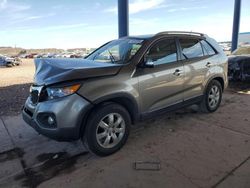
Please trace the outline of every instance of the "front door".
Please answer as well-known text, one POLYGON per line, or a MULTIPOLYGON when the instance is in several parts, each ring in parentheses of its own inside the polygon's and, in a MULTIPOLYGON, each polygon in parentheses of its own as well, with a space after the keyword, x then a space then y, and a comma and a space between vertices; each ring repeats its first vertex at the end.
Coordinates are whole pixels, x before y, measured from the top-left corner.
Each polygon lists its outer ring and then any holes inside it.
POLYGON ((141 109, 143 113, 150 112, 164 108, 177 103, 181 103, 183 100, 183 94, 184 70, 182 62, 178 61, 177 48, 175 39, 167 38, 166 39, 162 39, 154 43, 144 55, 144 63, 148 65, 146 67, 138 69, 137 72, 139 83, 139 89, 141 100, 141 109))

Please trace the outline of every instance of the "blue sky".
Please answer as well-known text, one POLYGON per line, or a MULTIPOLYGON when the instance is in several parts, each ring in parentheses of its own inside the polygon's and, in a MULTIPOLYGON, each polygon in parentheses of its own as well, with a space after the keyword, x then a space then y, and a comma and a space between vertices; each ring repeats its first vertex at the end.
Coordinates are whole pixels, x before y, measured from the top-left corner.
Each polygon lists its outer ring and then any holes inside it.
MULTIPOLYGON (((27 48, 46 48, 53 47, 57 48, 96 47, 104 43, 117 37, 117 0, 26 0, 0 0, 0 46, 15 46, 27 48)), ((203 32, 208 34, 219 41, 231 40, 231 36, 234 0, 130 0, 130 35, 151 34, 166 30, 179 30, 203 32)), ((242 10, 240 31, 245 32, 250 31, 250 0, 242 0, 242 10)))

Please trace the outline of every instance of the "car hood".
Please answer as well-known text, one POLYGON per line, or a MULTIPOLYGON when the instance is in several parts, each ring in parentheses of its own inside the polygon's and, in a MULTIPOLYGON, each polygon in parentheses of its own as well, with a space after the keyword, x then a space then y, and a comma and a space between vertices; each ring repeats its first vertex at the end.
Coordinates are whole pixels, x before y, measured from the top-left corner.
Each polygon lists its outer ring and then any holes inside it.
POLYGON ((66 81, 70 81, 83 79, 95 77, 104 76, 114 75, 118 73, 122 65, 98 62, 84 59, 52 59, 44 58, 42 59, 35 59, 35 65, 36 69, 34 79, 34 84, 37 85, 48 85, 66 81))

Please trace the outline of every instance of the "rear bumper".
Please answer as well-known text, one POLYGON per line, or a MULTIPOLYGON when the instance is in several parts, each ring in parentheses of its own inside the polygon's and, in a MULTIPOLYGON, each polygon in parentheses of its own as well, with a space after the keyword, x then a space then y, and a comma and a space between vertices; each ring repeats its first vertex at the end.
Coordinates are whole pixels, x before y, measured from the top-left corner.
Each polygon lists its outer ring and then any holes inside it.
POLYGON ((88 101, 76 94, 73 95, 65 97, 59 99, 51 100, 39 103, 35 106, 30 100, 30 98, 27 99, 24 107, 22 111, 22 115, 25 122, 33 128, 39 133, 50 138, 60 141, 68 141, 80 139, 81 127, 84 119, 92 106, 88 101), (51 114, 55 119, 55 126, 51 127, 47 121, 41 121, 40 117, 44 114, 51 114))

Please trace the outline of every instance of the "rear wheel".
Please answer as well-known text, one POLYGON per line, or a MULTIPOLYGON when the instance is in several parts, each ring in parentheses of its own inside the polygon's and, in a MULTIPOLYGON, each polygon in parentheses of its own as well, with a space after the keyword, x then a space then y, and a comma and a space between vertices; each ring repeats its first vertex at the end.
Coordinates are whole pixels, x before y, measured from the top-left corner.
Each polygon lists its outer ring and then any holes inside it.
POLYGON ((97 155, 102 156, 106 156, 116 152, 125 144, 128 137, 131 121, 129 114, 125 108, 117 104, 113 103, 109 103, 101 106, 95 110, 93 112, 90 116, 87 124, 84 137, 82 139, 87 148, 91 151, 97 155))
POLYGON ((220 105, 222 97, 222 87, 220 83, 216 80, 213 80, 209 83, 202 101, 200 105, 200 108, 202 112, 213 112, 217 110, 220 105))

